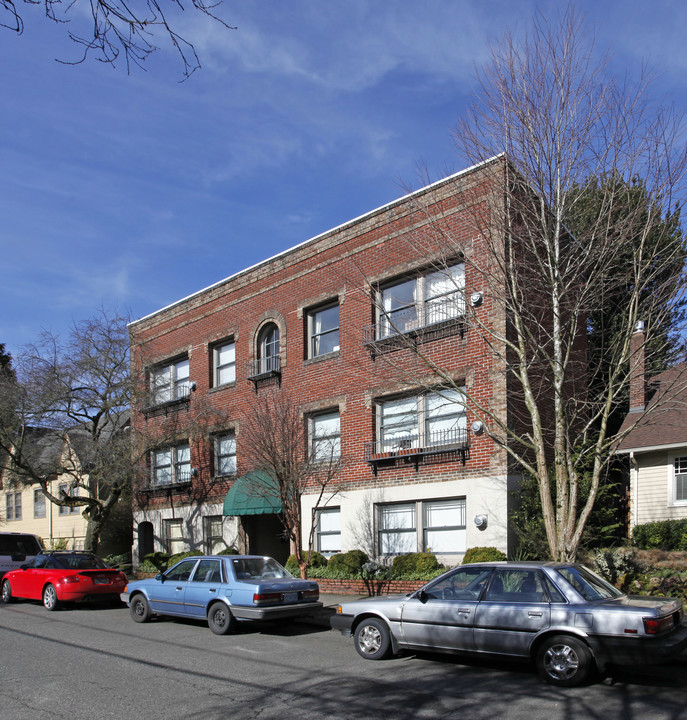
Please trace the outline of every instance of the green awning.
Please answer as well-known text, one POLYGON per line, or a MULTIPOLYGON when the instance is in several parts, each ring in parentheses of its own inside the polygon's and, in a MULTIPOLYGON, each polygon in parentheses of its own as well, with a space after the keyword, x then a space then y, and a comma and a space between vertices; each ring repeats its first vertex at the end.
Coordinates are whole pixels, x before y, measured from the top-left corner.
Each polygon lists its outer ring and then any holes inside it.
POLYGON ((259 471, 251 471, 234 481, 224 500, 223 515, 228 516, 271 514, 281 513, 282 508, 281 501, 276 483, 273 478, 266 473, 259 471))

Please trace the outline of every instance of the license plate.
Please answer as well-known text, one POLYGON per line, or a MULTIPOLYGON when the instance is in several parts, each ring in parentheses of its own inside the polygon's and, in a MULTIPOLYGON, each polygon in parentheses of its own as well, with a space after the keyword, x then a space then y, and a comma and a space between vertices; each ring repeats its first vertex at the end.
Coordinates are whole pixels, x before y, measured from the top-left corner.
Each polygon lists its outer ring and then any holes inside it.
POLYGON ((105 577, 97 577, 93 579, 94 584, 99 585, 105 584, 109 584, 109 579, 105 577))
POLYGON ((287 603, 292 603, 297 601, 298 599, 298 593, 296 592, 286 592, 288 593, 284 593, 284 602, 287 603))

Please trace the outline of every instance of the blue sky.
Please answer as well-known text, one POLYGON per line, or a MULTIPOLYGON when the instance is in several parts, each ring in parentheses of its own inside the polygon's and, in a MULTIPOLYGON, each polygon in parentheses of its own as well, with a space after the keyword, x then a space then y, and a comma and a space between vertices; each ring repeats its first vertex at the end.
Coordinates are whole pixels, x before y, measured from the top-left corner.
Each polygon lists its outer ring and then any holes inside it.
MULTIPOLYGON (((188 13, 180 18, 180 32, 195 43, 204 67, 181 83, 182 66, 171 49, 164 45, 139 71, 92 61, 71 67, 54 61, 75 59, 79 51, 67 40, 65 28, 45 20, 39 7, 22 4, 26 29, 22 37, 0 28, 0 246, 3 270, 0 282, 0 340, 13 355, 43 329, 66 335, 72 323, 93 316, 100 307, 129 311, 139 318, 277 253, 401 196, 407 186, 421 186, 421 167, 435 180, 464 166, 453 148, 450 133, 474 89, 474 69, 486 60, 489 44, 509 29, 519 35, 536 8, 551 16, 564 3, 521 0, 275 0, 225 2, 219 14, 238 29, 231 31, 188 13)), ((687 4, 679 0, 596 0, 577 3, 595 32, 598 48, 612 51, 617 72, 636 74, 645 62, 657 71, 657 99, 685 106, 687 4)), ((78 24, 78 3, 72 11, 78 24)))

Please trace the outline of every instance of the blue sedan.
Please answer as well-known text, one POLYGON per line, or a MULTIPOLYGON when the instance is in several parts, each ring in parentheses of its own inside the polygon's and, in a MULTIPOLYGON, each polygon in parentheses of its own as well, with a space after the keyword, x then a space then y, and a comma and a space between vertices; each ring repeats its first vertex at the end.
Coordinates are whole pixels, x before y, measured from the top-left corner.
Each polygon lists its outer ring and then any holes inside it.
POLYGON ((132 619, 137 622, 146 622, 152 615, 165 615, 206 620, 213 633, 220 635, 229 633, 238 620, 271 620, 307 615, 322 607, 319 598, 319 585, 314 581, 295 578, 273 558, 260 556, 234 555, 230 556, 205 556, 185 558, 169 569, 153 578, 128 583, 120 598, 129 606, 132 619))

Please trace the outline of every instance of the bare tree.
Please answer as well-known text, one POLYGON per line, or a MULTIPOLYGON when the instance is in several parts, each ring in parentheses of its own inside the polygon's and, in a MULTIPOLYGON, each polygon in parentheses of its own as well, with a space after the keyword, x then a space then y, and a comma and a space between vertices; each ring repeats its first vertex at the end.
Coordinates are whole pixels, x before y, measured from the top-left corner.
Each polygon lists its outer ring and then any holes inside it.
MULTIPOLYGON (((591 34, 571 7, 550 24, 538 14, 521 43, 509 34, 494 45, 489 64, 479 73, 477 99, 455 131, 455 143, 471 164, 490 162, 499 190, 473 206, 470 246, 456 239, 449 222, 427 212, 429 228, 415 237, 425 257, 435 258, 435 271, 454 284, 455 307, 446 317, 463 316, 506 375, 510 410, 493 409, 464 387, 467 403, 519 470, 537 479, 551 557, 563 560, 574 558, 616 440, 609 430, 609 417, 626 398, 633 351, 630 338, 638 322, 651 316, 645 349, 666 354, 657 338, 665 337, 665 327, 679 317, 685 286, 685 244, 665 241, 672 224, 664 221, 683 205, 686 162, 682 117, 656 106, 649 94, 649 80, 644 74, 635 85, 618 83, 609 72, 605 58, 597 62, 591 34), (587 317, 609 306, 614 301, 613 329, 600 341, 604 362, 586 362, 587 317), (455 257, 463 262, 473 290, 480 290, 503 322, 495 323, 462 299, 463 288, 456 278, 455 257), (573 237, 566 225, 584 203, 585 219, 573 237), (636 178, 641 178, 642 203, 635 202, 636 178), (592 183, 595 195, 593 204, 583 189, 592 183)), ((409 343, 415 363, 384 355, 399 370, 425 383, 455 388, 455 378, 424 344, 409 343)), ((381 306, 378 313, 391 324, 394 337, 408 332, 381 306)))
POLYGON ((315 495, 314 514, 330 500, 334 493, 332 486, 344 464, 337 437, 309 437, 305 416, 291 396, 283 389, 262 390, 256 397, 246 420, 241 423, 241 447, 247 470, 254 471, 250 485, 251 493, 276 505, 280 503, 283 526, 300 569, 301 577, 306 576, 316 532, 316 516, 312 519, 305 549, 303 539, 302 496, 307 493, 315 495))
MULTIPOLYGON (((122 0, 95 0, 86 7, 90 17, 89 32, 82 34, 76 30, 67 30, 69 38, 83 49, 81 57, 73 62, 59 61, 68 64, 80 64, 91 54, 103 62, 114 64, 122 55, 129 73, 132 65, 140 66, 157 49, 155 36, 159 33, 166 37, 181 58, 184 78, 188 77, 201 65, 194 45, 179 34, 178 27, 181 23, 172 16, 186 8, 180 0, 144 0, 133 5, 122 0)), ((59 0, 23 0, 24 4, 41 6, 46 17, 56 23, 71 28, 68 12, 85 4, 76 2, 64 3, 59 0)), ((22 0, 0 0, 0 26, 22 34, 24 30, 23 15, 20 10, 22 0)), ((190 7, 228 29, 233 29, 215 13, 222 1, 191 0, 190 7)))
POLYGON ((66 344, 53 334, 43 333, 38 343, 25 349, 15 363, 16 380, 3 373, 0 378, 0 448, 8 457, 10 471, 15 482, 39 486, 47 497, 57 505, 82 508, 88 522, 85 548, 97 552, 100 535, 111 512, 123 493, 130 488, 134 471, 128 427, 132 387, 128 358, 129 338, 126 317, 101 311, 96 317, 74 326, 66 344), (68 487, 57 494, 51 491, 51 481, 58 478, 68 487))

